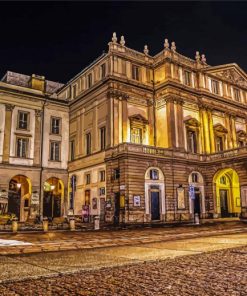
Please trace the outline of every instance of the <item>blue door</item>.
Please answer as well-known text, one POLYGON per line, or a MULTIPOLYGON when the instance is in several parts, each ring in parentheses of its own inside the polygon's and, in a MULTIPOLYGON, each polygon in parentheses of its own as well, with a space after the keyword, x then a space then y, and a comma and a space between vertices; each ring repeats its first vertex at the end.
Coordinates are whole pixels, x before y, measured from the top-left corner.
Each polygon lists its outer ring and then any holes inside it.
POLYGON ((151 191, 151 219, 154 220, 160 220, 160 213, 159 196, 159 192, 157 191, 151 191))

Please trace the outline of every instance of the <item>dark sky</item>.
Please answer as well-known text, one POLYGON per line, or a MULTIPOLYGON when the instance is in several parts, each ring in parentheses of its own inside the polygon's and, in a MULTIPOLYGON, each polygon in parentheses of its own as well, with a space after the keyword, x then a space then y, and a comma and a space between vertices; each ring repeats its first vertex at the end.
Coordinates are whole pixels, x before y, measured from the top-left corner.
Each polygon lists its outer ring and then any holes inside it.
POLYGON ((39 2, 7 2, 1 2, 0 7, 1 16, 0 21, 0 76, 2 77, 7 70, 28 74, 33 73, 46 76, 47 79, 62 82, 66 82, 101 54, 103 50, 107 50, 107 43, 111 40, 112 32, 116 31, 119 38, 123 33, 126 41, 126 46, 142 51, 144 44, 148 44, 151 54, 155 54, 163 49, 164 37, 176 42, 177 51, 194 59, 196 49, 206 54, 207 62, 212 65, 235 62, 247 72, 247 2, 39 2))

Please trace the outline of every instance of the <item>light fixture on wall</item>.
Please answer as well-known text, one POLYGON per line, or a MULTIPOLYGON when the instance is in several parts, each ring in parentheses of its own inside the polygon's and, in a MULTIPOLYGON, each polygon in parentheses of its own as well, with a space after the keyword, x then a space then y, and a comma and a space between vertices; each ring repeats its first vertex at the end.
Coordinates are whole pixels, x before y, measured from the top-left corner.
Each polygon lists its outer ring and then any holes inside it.
POLYGON ((18 176, 19 181, 16 185, 18 189, 20 189, 22 184, 21 184, 20 180, 20 176, 18 176))

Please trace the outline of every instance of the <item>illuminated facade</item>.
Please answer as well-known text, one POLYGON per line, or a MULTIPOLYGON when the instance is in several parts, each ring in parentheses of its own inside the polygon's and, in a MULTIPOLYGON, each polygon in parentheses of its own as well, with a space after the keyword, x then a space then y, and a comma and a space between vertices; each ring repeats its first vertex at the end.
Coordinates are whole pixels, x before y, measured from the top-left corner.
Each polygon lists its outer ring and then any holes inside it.
POLYGON ((247 175, 246 170, 247 149, 246 145, 247 75, 236 63, 217 66, 208 66, 205 56, 197 52, 194 60, 177 53, 174 41, 170 47, 167 38, 164 43, 164 49, 155 56, 150 56, 147 45, 142 53, 126 47, 123 35, 118 44, 116 34, 113 34, 112 40, 109 44, 109 51, 101 56, 73 79, 58 92, 58 97, 70 101, 70 144, 69 179, 75 175, 76 186, 69 189, 75 215, 81 215, 83 205, 89 205, 91 215, 97 215, 109 222, 117 222, 136 223, 162 221, 189 221, 198 213, 202 218, 239 216, 243 207, 242 216, 245 216, 247 175), (240 192, 242 190, 242 202, 240 192))
MULTIPOLYGON (((4 80, 0 83, 1 90, 0 111, 0 188, 2 197, 9 199, 11 190, 17 191, 17 185, 21 183, 20 219, 24 221, 38 213, 45 216, 55 217, 69 214, 79 216, 89 209, 90 216, 100 215, 102 221, 110 222, 143 223, 182 221, 191 221, 197 212, 201 218, 241 216, 247 218, 247 133, 247 75, 237 64, 209 66, 204 55, 196 54, 195 59, 188 58, 176 52, 176 44, 165 39, 163 51, 154 56, 150 56, 147 45, 141 53, 126 47, 123 35, 118 43, 114 32, 108 51, 73 78, 65 85, 59 85, 48 93, 43 89, 38 89, 33 83, 23 86, 4 80), (30 122, 25 131, 16 129, 18 122, 30 122), (32 198, 40 201, 39 205, 30 208, 32 198), (18 115, 19 109, 30 115, 18 115), (29 139, 25 142, 19 141, 19 137, 29 139), (42 143, 42 154, 38 149, 42 143), (27 144, 29 155, 25 154, 27 144)), ((26 79, 32 81, 33 76, 26 79)))

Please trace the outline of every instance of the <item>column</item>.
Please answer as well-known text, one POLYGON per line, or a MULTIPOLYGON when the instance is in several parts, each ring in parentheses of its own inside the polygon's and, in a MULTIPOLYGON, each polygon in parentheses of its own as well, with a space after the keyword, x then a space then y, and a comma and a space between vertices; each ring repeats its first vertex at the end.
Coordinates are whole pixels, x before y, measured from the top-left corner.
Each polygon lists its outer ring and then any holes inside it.
POLYGON ((94 113, 93 120, 93 133, 92 137, 93 141, 93 152, 97 151, 99 147, 99 143, 98 130, 98 101, 95 101, 94 106, 94 110, 93 115, 94 113))
POLYGON ((123 98, 119 99, 118 112, 119 116, 118 125, 119 133, 119 137, 118 139, 120 145, 123 142, 122 137, 123 137, 122 128, 122 99, 123 98))
POLYGON ((9 162, 10 148, 11 129, 12 123, 12 112, 14 108, 14 105, 9 104, 5 104, 6 111, 5 114, 5 123, 4 132, 3 151, 3 156, 2 161, 5 162, 9 162))
POLYGON ((235 121, 235 116, 231 115, 230 117, 231 125, 231 131, 233 144, 233 148, 237 148, 238 147, 237 140, 236 130, 235 121))
POLYGON ((183 101, 181 100, 177 102, 177 121, 176 123, 178 134, 177 133, 178 139, 178 147, 184 149, 184 131, 183 114, 183 101))
MULTIPOLYGON (((151 99, 148 103, 148 119, 149 125, 148 132, 149 130, 148 139, 148 145, 154 145, 154 121, 155 120, 154 117, 154 109, 152 100, 151 99)), ((156 122, 156 127, 157 125, 157 121, 156 122)), ((157 144, 157 140, 156 138, 156 142, 157 144)))
POLYGON ((119 110, 119 98, 114 98, 113 100, 114 116, 114 123, 113 127, 114 135, 114 146, 118 145, 119 143, 119 112, 118 114, 119 110))
POLYGON ((228 149, 232 149, 233 147, 233 141, 232 137, 231 128, 230 118, 229 114, 225 113, 225 124, 227 131, 228 129, 227 137, 228 149))
POLYGON ((127 142, 128 126, 128 113, 127 102, 127 98, 123 98, 122 101, 122 138, 123 142, 127 142))
MULTIPOLYGON (((78 157, 79 156, 83 155, 84 147, 84 118, 85 110, 84 108, 80 111, 79 132, 80 130, 79 134, 79 138, 77 144, 78 142, 79 149, 79 153, 78 157)), ((75 144, 76 146, 76 143, 75 144)))
POLYGON ((212 114, 212 110, 207 110, 208 118, 209 129, 210 145, 210 149, 211 153, 215 153, 215 139, 214 134, 213 123, 212 114))
POLYGON ((170 99, 166 99, 167 122, 168 140, 168 146, 169 148, 173 148, 176 147, 176 142, 175 125, 175 121, 174 104, 174 99, 172 98, 168 98, 170 99))
POLYGON ((210 147, 210 137, 209 130, 208 117, 207 112, 204 108, 202 111, 203 122, 204 136, 204 143, 205 147, 204 145, 205 151, 208 155, 209 154, 211 150, 210 147))
MULTIPOLYGON (((76 125, 77 129, 76 134, 76 143, 78 143, 81 136, 80 131, 80 111, 77 111, 76 114, 76 125)), ((75 145, 75 157, 79 155, 79 145, 75 145)))
POLYGON ((106 128, 107 132, 106 137, 106 147, 108 148, 113 146, 113 106, 112 108, 113 102, 113 95, 110 91, 108 94, 107 103, 107 119, 106 128))
POLYGON ((41 140, 42 136, 41 132, 42 126, 41 128, 42 122, 41 118, 42 112, 42 110, 35 110, 35 127, 34 144, 34 166, 38 166, 41 165, 41 144, 42 146, 41 140))
POLYGON ((200 149, 200 153, 204 153, 205 151, 205 142, 204 138, 205 140, 204 133, 203 118, 203 109, 199 107, 199 111, 200 127, 200 142, 201 146, 200 149))

